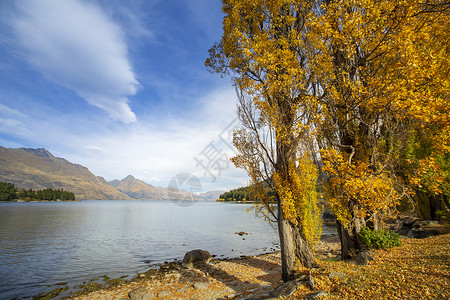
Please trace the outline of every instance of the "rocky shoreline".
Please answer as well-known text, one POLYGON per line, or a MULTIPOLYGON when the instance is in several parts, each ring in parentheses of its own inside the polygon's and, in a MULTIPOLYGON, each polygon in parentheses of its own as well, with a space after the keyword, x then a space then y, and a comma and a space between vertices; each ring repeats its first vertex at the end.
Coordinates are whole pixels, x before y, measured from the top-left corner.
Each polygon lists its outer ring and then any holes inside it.
MULTIPOLYGON (((71 299, 110 299, 123 300, 127 299, 136 300, 164 299, 270 299, 273 295, 274 290, 282 288, 281 273, 281 263, 280 252, 274 252, 253 256, 242 256, 238 258, 213 259, 206 251, 196 250, 205 263, 194 266, 195 262, 186 264, 179 261, 169 262, 156 266, 130 280, 125 280, 124 278, 104 280, 105 284, 100 284, 94 281, 90 282, 81 288, 71 299)), ((316 258, 322 261, 340 261, 340 242, 337 234, 323 235, 316 248, 316 258)), ((416 218, 405 218, 390 229, 407 235, 405 230, 409 230, 408 237, 412 237, 411 232, 432 226, 433 231, 437 225, 432 222, 425 222, 416 218)), ((303 274, 303 280, 293 284, 303 284, 309 291, 312 297, 324 296, 322 291, 317 292, 313 288, 309 289, 311 275, 303 274)), ((246 234, 243 232, 235 232, 239 235, 246 234)), ((52 299, 50 296, 42 299, 52 299)), ((367 265, 367 263, 358 265, 367 265)))
MULTIPOLYGON (((243 256, 231 259, 214 259, 203 265, 187 269, 182 267, 180 262, 173 262, 160 265, 159 269, 152 269, 139 275, 130 281, 120 283, 114 286, 106 287, 90 293, 71 298, 81 300, 94 299, 139 300, 162 299, 264 299, 269 298, 271 292, 282 283, 281 278, 281 264, 280 251, 253 256, 243 256)), ((324 237, 317 246, 317 258, 336 258, 340 256, 338 235, 324 237)))

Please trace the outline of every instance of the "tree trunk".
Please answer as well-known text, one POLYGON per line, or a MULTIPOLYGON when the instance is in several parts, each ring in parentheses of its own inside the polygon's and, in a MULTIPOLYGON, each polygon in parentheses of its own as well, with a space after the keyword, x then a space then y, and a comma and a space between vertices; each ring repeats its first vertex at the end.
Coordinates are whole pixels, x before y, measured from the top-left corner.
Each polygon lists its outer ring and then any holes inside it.
POLYGON ((365 226, 369 227, 372 230, 378 230, 383 229, 383 224, 382 213, 378 210, 374 212, 372 216, 369 220, 365 222, 365 226))
POLYGON ((429 198, 428 196, 429 201, 430 211, 430 219, 436 221, 440 221, 441 217, 437 212, 442 210, 443 208, 443 200, 441 195, 434 195, 430 193, 429 198))
POLYGON ((450 209, 450 202, 447 196, 447 195, 444 194, 442 197, 443 198, 443 202, 444 202, 448 209, 450 209))
POLYGON ((373 223, 373 230, 382 230, 383 228, 383 219, 381 213, 382 212, 377 211, 374 216, 373 223))
POLYGON ((295 226, 284 218, 280 203, 279 205, 278 210, 278 226, 280 241, 282 269, 282 280, 285 282, 294 279, 295 276, 294 271, 296 263, 296 258, 298 258, 301 264, 307 268, 312 268, 314 265, 314 257, 311 250, 304 237, 300 226, 295 226))
MULTIPOLYGON (((285 282, 291 280, 295 277, 294 272, 297 258, 304 267, 311 268, 314 262, 314 258, 310 248, 306 241, 300 225, 296 226, 285 218, 282 206, 281 200, 278 195, 278 226, 280 241, 282 269, 282 278, 285 282)), ((283 183, 290 183, 292 179, 289 174, 291 166, 296 166, 297 158, 298 143, 292 129, 293 129, 296 117, 296 113, 287 97, 280 95, 276 99, 280 118, 278 126, 288 133, 287 135, 276 135, 276 159, 275 170, 281 177, 283 183)), ((292 188, 287 185, 286 188, 292 188)))
MULTIPOLYGON (((337 221, 337 227, 341 243, 341 257, 343 260, 348 259, 352 259, 356 252, 362 249, 362 246, 358 234, 360 231, 360 226, 353 226, 351 230, 349 230, 338 221, 337 221)), ((359 224, 359 220, 355 222, 359 224)))
POLYGON ((303 266, 307 268, 311 268, 315 266, 315 262, 313 253, 304 236, 302 229, 300 225, 293 228, 295 235, 295 246, 296 244, 295 254, 303 266))
POLYGON ((282 217, 281 206, 279 209, 278 227, 280 240, 281 253, 282 273, 282 281, 286 282, 294 278, 295 256, 295 250, 294 233, 288 221, 282 217))

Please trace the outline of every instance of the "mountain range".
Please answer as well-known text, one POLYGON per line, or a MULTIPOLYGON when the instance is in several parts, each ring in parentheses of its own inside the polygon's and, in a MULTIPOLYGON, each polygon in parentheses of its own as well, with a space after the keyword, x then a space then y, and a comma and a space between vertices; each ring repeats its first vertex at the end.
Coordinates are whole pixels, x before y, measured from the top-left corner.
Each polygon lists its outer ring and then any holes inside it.
POLYGON ((179 200, 183 199, 208 200, 216 200, 222 192, 217 191, 209 192, 198 195, 187 191, 155 186, 148 184, 141 180, 137 179, 130 175, 121 180, 113 180, 109 182, 102 177, 94 175, 89 169, 81 165, 72 163, 63 158, 53 156, 48 150, 41 148, 36 149, 30 148, 6 148, 0 146, 0 181, 11 183, 20 189, 31 189, 38 190, 47 188, 60 189, 75 192, 76 199, 81 200, 91 199, 100 200, 131 200, 135 199, 144 200, 179 200))

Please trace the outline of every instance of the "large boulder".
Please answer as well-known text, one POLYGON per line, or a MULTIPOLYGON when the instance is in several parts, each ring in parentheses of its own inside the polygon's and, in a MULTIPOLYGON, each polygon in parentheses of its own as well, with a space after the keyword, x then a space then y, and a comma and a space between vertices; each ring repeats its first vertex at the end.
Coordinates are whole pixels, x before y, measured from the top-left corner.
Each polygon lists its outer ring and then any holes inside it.
POLYGON ((145 287, 140 287, 135 289, 134 289, 128 293, 129 299, 132 300, 151 300, 154 298, 154 294, 150 292, 149 293, 145 287))
POLYGON ((283 283, 270 293, 270 299, 278 299, 282 297, 286 297, 286 298, 292 295, 297 291, 299 287, 302 282, 298 280, 292 280, 283 283))
POLYGON ((416 221, 420 220, 419 218, 415 217, 408 217, 406 218, 405 218, 402 224, 403 224, 403 227, 406 227, 411 228, 416 221))
POLYGON ((412 237, 412 234, 411 229, 413 225, 413 223, 420 219, 416 217, 407 217, 405 218, 400 220, 399 224, 398 225, 394 230, 396 232, 402 235, 407 235, 405 236, 412 237))
POLYGON ((212 257, 208 251, 204 250, 197 249, 186 253, 182 262, 182 267, 188 269, 196 268, 203 265, 207 264, 212 258, 212 257))
POLYGON ((427 238, 427 237, 439 235, 448 233, 450 230, 444 225, 440 224, 436 221, 422 220, 418 220, 413 223, 412 228, 409 234, 409 236, 411 236, 415 238, 427 238))
POLYGON ((421 228, 429 225, 433 225, 440 224, 436 221, 424 220, 419 220, 418 218, 412 225, 413 228, 421 228))
MULTIPOLYGON (((311 269, 309 275, 303 275, 293 280, 285 282, 281 284, 270 293, 269 298, 269 299, 273 299, 288 298, 296 292, 300 286, 300 285, 304 285, 308 286, 311 290, 315 291, 315 283, 314 278, 313 278, 311 273, 313 269, 311 269)), ((320 296, 323 294, 319 295, 320 296)))
POLYGON ((319 291, 321 292, 310 293, 306 295, 304 299, 314 299, 318 298, 325 297, 329 296, 328 292, 323 291, 319 291))

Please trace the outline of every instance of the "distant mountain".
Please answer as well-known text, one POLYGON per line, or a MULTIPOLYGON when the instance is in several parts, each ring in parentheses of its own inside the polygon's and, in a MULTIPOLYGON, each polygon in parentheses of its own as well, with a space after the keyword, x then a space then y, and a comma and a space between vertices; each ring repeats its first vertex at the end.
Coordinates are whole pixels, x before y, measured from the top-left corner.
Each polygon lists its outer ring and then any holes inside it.
POLYGON ((148 184, 143 181, 137 179, 130 175, 121 180, 114 180, 109 182, 110 185, 115 188, 119 191, 126 194, 131 198, 135 199, 148 200, 168 200, 167 190, 166 188, 158 187, 148 184))
POLYGON ((0 146, 0 181, 12 183, 19 188, 32 189, 36 190, 48 188, 61 189, 74 192, 77 199, 81 200, 86 199, 95 199, 102 200, 106 199, 115 200, 120 199, 127 200, 131 199, 129 196, 119 191, 112 186, 103 178, 92 174, 87 168, 77 164, 74 164, 62 158, 54 157, 48 150, 41 148, 37 149, 25 148, 6 148, 0 146))
POLYGON ((193 193, 183 190, 176 190, 178 189, 167 187, 169 188, 154 186, 143 181, 138 179, 137 179, 130 175, 121 180, 113 180, 108 183, 119 191, 129 196, 130 198, 142 200, 207 200, 202 197, 202 195, 197 195, 193 193))
POLYGON ((200 198, 204 200, 213 201, 215 201, 220 198, 218 197, 225 192, 221 191, 208 191, 210 192, 206 192, 199 195, 200 198))
POLYGON ((27 148, 6 148, 0 146, 0 181, 11 183, 20 189, 29 189, 38 190, 47 188, 58 189, 63 189, 67 191, 71 191, 75 193, 76 199, 81 200, 91 199, 100 200, 129 200, 133 199, 146 200, 216 200, 221 192, 209 192, 198 195, 184 190, 154 186, 136 178, 130 175, 121 180, 115 180, 108 182, 103 178, 93 174, 85 167, 78 164, 74 164, 62 158, 54 157, 48 150, 41 148, 37 149, 27 148))

